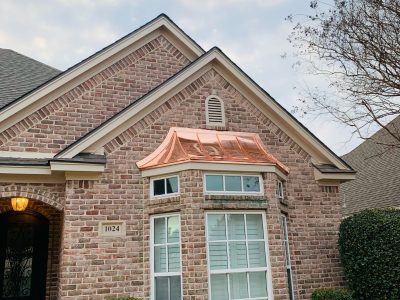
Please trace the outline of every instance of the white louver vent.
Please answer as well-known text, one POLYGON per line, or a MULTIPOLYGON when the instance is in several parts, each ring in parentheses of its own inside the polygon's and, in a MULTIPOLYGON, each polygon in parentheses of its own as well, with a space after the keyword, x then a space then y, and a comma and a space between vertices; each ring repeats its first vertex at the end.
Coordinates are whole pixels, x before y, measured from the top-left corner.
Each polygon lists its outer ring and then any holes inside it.
POLYGON ((207 125, 216 126, 223 126, 225 125, 225 121, 224 108, 222 100, 216 96, 209 96, 206 100, 206 111, 207 125))

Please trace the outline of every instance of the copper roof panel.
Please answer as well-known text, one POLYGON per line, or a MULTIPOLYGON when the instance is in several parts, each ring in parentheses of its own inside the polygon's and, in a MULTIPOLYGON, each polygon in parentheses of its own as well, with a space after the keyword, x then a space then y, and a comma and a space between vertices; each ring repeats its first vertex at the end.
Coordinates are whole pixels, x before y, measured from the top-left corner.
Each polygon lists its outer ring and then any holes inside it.
POLYGON ((172 127, 167 136, 160 146, 151 155, 136 163, 140 170, 155 168, 178 163, 192 161, 235 163, 260 164, 276 165, 282 171, 287 174, 288 168, 267 151, 260 138, 256 133, 235 132, 227 131, 220 131, 201 129, 196 129, 172 127))

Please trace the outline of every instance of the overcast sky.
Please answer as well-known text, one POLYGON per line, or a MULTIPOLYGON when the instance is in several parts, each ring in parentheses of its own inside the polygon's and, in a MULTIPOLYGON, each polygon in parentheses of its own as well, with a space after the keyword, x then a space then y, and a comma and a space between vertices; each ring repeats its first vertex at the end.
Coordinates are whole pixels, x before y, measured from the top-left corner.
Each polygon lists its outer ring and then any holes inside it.
MULTIPOLYGON (((315 79, 310 79, 292 68, 293 61, 291 45, 286 41, 292 25, 283 19, 290 14, 306 14, 309 10, 309 0, 154 0, 0 0, 0 48, 9 48, 59 69, 64 70, 137 28, 162 13, 166 13, 181 28, 206 50, 217 45, 252 78, 290 112, 296 103, 301 87, 310 86, 319 82, 315 79), (286 59, 281 57, 287 53, 286 59)), ((304 124, 319 138, 334 151, 340 155, 347 153, 361 142, 355 137, 351 138, 351 130, 324 117, 311 117, 307 119, 296 117, 304 124)))

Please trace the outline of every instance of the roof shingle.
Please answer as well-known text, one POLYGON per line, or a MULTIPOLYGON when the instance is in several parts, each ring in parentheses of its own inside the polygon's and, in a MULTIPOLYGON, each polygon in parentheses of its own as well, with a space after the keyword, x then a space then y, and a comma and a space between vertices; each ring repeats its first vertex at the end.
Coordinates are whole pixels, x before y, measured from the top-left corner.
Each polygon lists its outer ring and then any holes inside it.
POLYGON ((4 49, 0 48, 0 108, 1 108, 28 92, 42 84, 62 72, 56 69, 9 49, 4 49))
MULTIPOLYGON (((381 129, 367 140, 352 151, 342 157, 353 169, 357 171, 356 179, 342 184, 341 191, 342 203, 345 204, 343 209, 344 215, 350 215, 363 209, 370 208, 400 207, 400 147, 396 146, 387 146, 391 144, 396 144, 396 141, 383 129, 381 129)), ((394 130, 400 130, 400 115, 388 125, 394 130)))

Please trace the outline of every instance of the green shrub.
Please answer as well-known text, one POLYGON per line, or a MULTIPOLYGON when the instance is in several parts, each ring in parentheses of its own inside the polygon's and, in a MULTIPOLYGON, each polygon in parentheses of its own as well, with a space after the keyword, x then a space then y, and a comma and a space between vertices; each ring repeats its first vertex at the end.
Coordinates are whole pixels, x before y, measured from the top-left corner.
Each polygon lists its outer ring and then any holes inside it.
POLYGON ((327 288, 325 289, 320 289, 316 290, 312 293, 311 298, 313 300, 352 300, 352 298, 350 294, 347 290, 339 288, 327 288))
POLYGON ((369 209, 354 215, 342 221, 339 234, 339 248, 341 260, 348 287, 352 292, 355 299, 359 300, 363 299, 368 300, 396 300, 400 299, 400 210, 390 209, 369 209))

